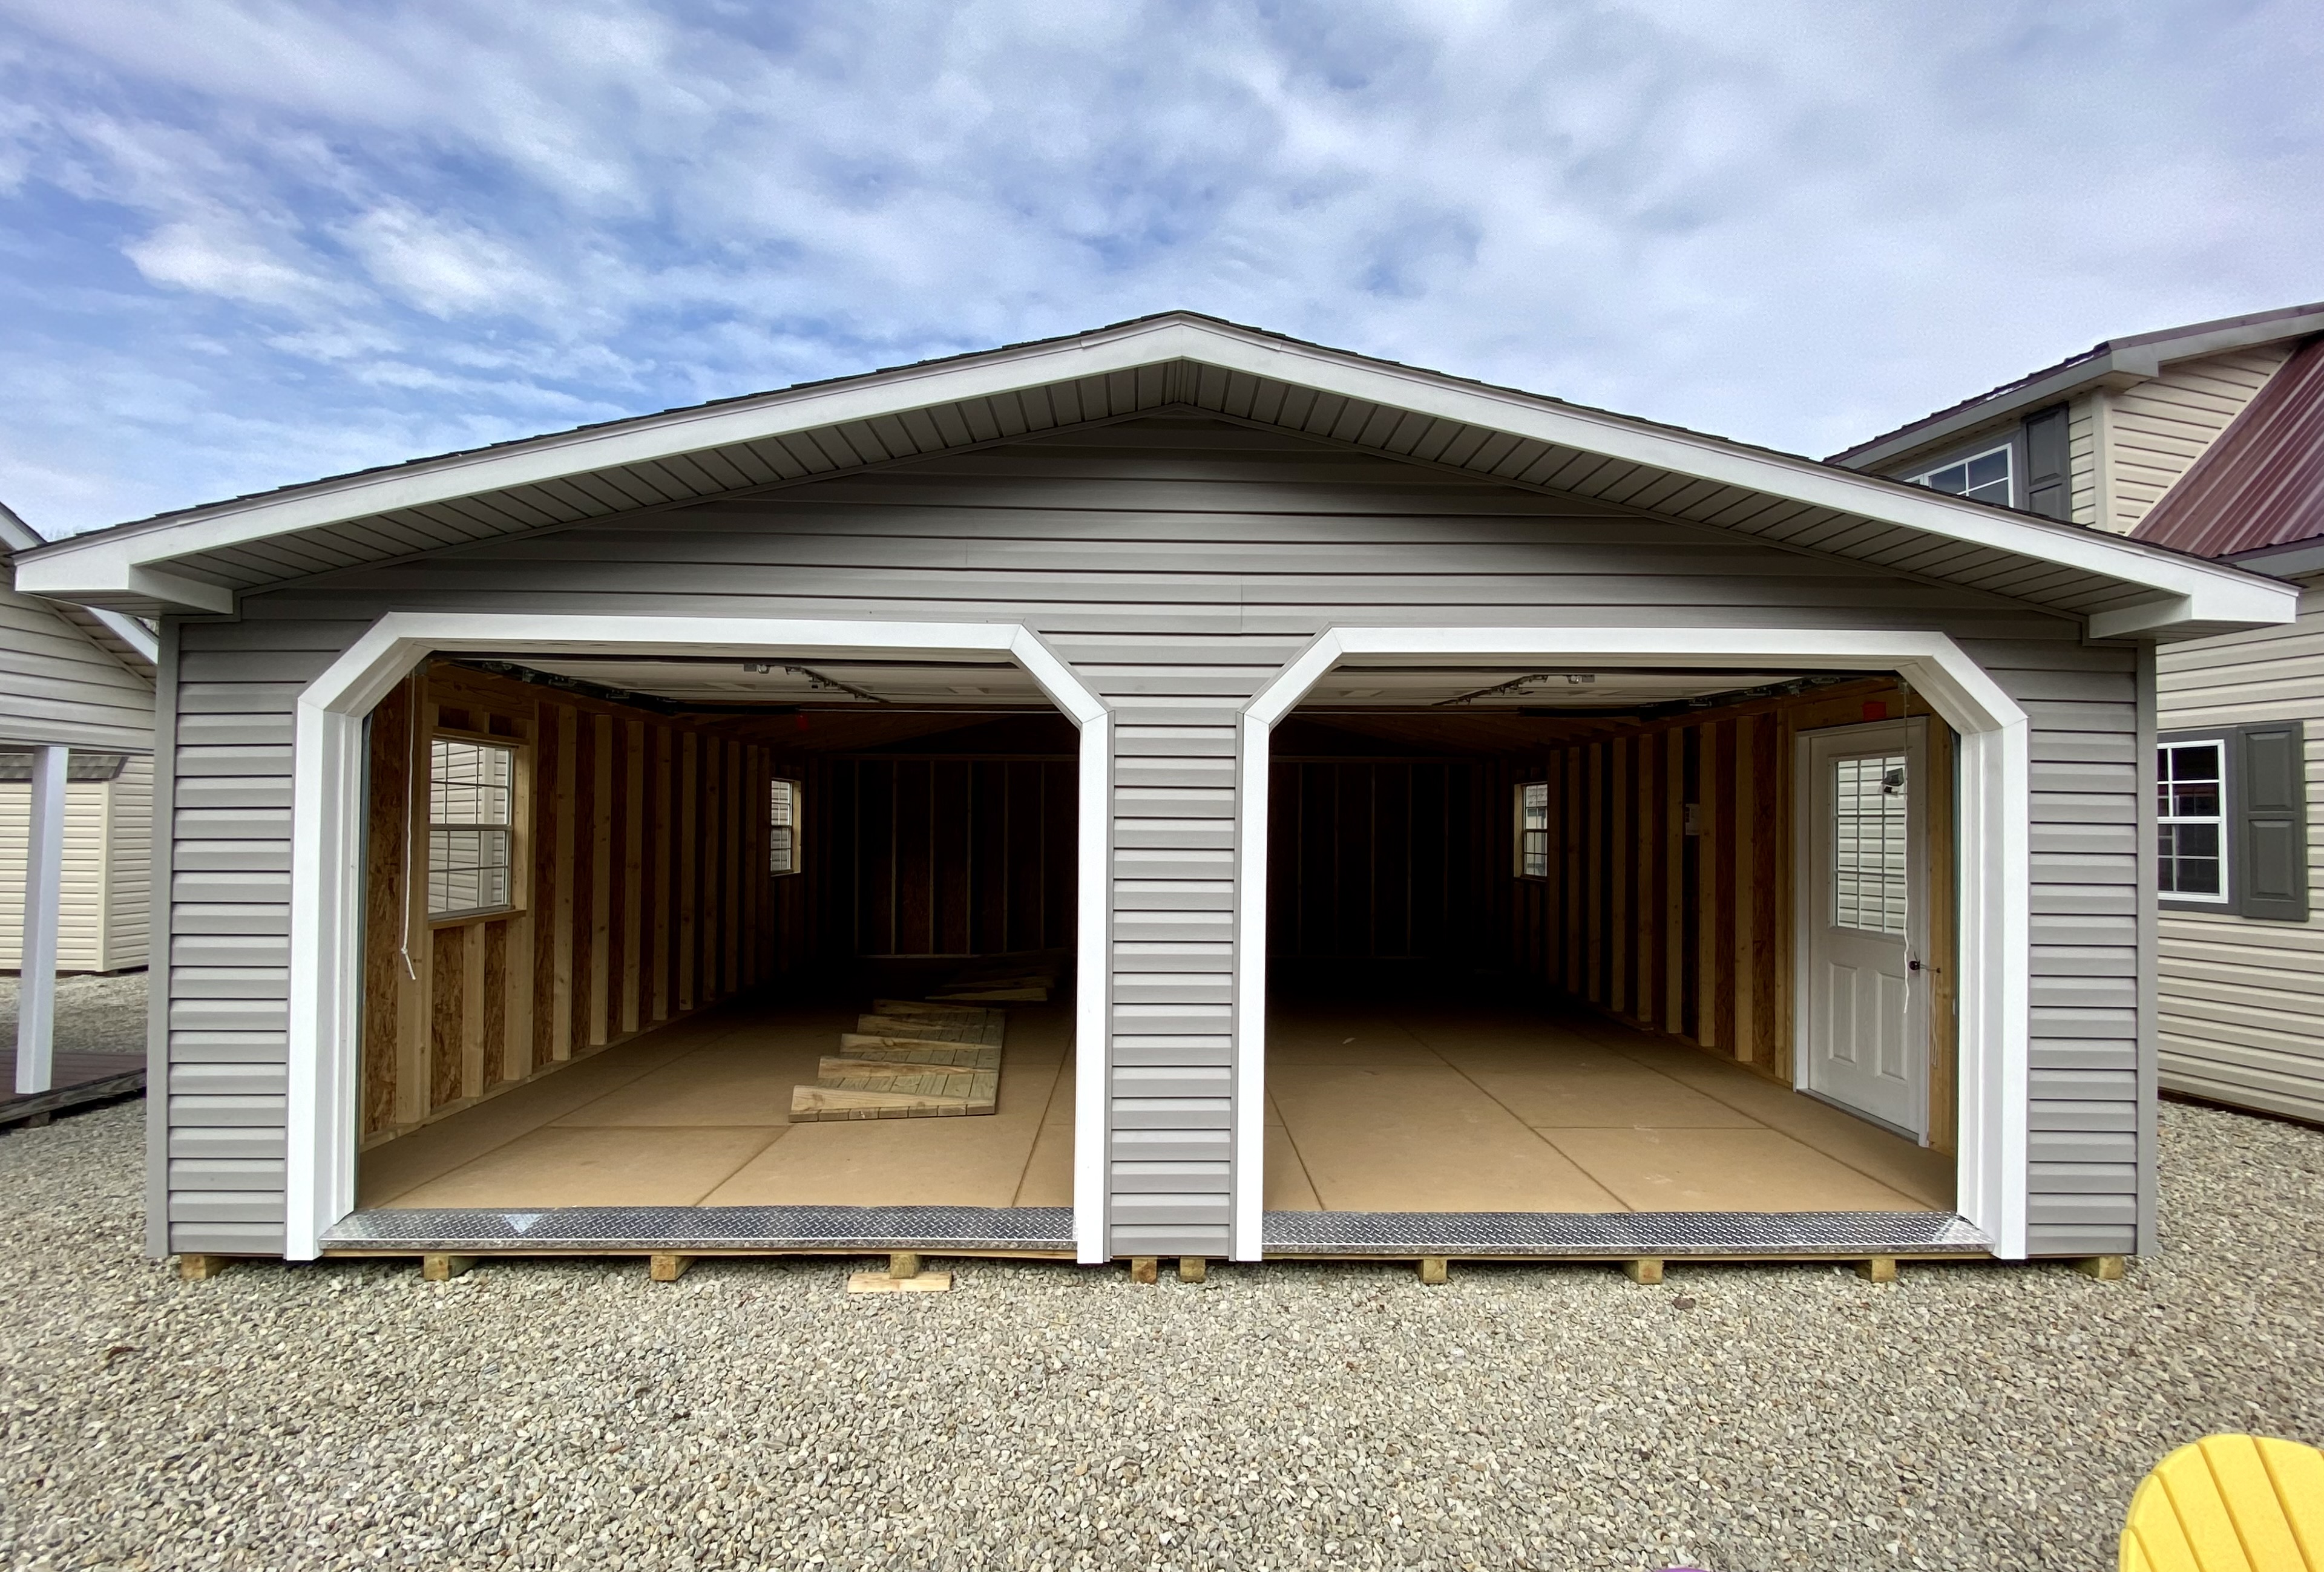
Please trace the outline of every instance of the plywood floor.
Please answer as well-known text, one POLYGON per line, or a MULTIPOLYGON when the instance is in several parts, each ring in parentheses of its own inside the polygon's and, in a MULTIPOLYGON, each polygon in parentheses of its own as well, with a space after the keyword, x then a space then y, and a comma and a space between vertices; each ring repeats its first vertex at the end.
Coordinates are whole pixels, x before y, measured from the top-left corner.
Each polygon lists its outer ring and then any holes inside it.
POLYGON ((1951 1210, 1953 1160, 1698 1050, 1592 1018, 1551 1018, 1522 1008, 1426 1001, 1338 1007, 1311 1002, 1270 1012, 1266 1206, 1269 1210, 1613 1212, 1627 1211, 1951 1210))
MULTIPOLYGON (((1275 1211, 1950 1210, 1952 1161, 1703 1053, 1592 1019, 1555 1019, 1522 1007, 1424 1002, 1370 1004, 1288 1003, 1271 1013, 1265 1207, 1275 1211)), ((790 1125, 790 1087, 808 1080, 857 1008, 744 1000, 603 1052, 361 1156, 359 1205, 393 1208, 749 1204, 1070 1206, 1074 1077, 1069 1005, 1011 1006, 998 1110, 992 1117, 790 1125)))
POLYGON ((791 1088, 814 1082, 817 1062, 870 1005, 870 993, 857 1005, 802 1007, 768 998, 740 1001, 611 1048, 361 1154, 358 1205, 395 1208, 533 1208, 633 1205, 1071 1205, 1072 1098, 1070 1005, 1010 1005, 997 1111, 987 1117, 789 1124, 791 1088))

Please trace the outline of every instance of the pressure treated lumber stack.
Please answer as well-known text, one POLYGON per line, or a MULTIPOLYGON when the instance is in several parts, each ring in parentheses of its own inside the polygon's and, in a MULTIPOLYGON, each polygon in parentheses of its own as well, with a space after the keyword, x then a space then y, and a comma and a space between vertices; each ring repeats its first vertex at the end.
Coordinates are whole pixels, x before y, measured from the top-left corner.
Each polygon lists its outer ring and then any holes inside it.
POLYGON ((1005 1013, 981 1007, 923 1001, 880 999, 872 1013, 859 1016, 855 1032, 842 1034, 839 1052, 821 1058, 816 1085, 795 1087, 789 1119, 798 1122, 967 1116, 995 1111, 1005 1027, 1005 1013))

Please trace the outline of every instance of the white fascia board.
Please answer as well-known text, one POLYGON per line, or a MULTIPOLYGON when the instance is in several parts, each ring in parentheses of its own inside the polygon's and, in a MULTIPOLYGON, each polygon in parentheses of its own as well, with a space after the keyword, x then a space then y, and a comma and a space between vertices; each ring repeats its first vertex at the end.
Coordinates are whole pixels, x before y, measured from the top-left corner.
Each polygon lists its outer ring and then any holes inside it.
POLYGON ((1615 660, 1639 667, 1761 664, 1805 670, 1893 669, 1904 674, 1940 712, 1962 730, 1984 731, 2024 722, 2024 712, 1950 637, 1937 632, 1811 630, 1693 629, 1678 637, 1670 628, 1563 627, 1434 628, 1340 626, 1321 635, 1244 707, 1255 722, 1276 725, 1323 675, 1336 666, 1360 666, 1368 655, 1398 661, 1505 657, 1520 663, 1615 660))
POLYGON ((232 593, 181 577, 164 585, 153 565, 277 535, 632 463, 886 416, 936 404, 1012 392, 1176 361, 1195 363, 1584 451, 2094 573, 2155 590, 2158 621, 2120 628, 2121 635, 2161 630, 2183 600, 2187 618, 2209 624, 2286 622, 2295 613, 2278 586, 2246 574, 2070 526, 2039 524, 1918 487, 1426 372, 1202 322, 1166 319, 949 363, 878 373, 835 386, 775 394, 735 405, 641 418, 611 429, 541 439, 510 450, 420 464, 274 500, 223 507, 171 524, 101 532, 50 545, 19 561, 20 587, 67 600, 144 591, 159 601, 210 611, 231 611, 232 593))
POLYGON ((88 613, 151 666, 159 666, 159 637, 153 629, 137 619, 105 608, 88 608, 88 613))

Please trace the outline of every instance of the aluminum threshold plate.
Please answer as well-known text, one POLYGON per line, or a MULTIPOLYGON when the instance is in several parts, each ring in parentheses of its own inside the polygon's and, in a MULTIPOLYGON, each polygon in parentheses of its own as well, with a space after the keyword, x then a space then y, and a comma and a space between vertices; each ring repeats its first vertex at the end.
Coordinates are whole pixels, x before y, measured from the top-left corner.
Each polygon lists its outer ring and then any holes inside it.
POLYGON ((1065 1208, 767 1206, 701 1207, 569 1207, 530 1211, 466 1209, 365 1209, 353 1213, 324 1233, 323 1249, 432 1252, 797 1251, 881 1253, 908 1248, 972 1252, 1073 1253, 1072 1209, 1065 1208))
POLYGON ((1263 1215, 1263 1248, 1267 1255, 1627 1256, 1978 1254, 1989 1251, 1992 1240, 1958 1214, 1930 1212, 1809 1212, 1778 1213, 1693 1212, 1582 1214, 1507 1212, 1269 1212, 1263 1215))

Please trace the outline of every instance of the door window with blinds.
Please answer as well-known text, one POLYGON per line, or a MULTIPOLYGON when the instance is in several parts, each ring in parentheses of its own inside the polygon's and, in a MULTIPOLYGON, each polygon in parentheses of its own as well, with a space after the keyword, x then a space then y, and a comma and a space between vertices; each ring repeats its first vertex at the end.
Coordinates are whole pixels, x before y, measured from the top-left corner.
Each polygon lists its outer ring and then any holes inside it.
POLYGON ((1910 927, 1907 757, 1900 753, 1843 757, 1833 760, 1833 804, 1832 920, 1835 926, 1860 932, 1903 936, 1910 927))
POLYGON ((798 782, 779 778, 770 782, 769 809, 770 872, 778 877, 799 872, 799 850, 801 789, 798 782))
POLYGON ((514 814, 516 789, 516 750, 512 747, 439 737, 431 740, 428 832, 428 907, 430 919, 452 919, 506 911, 514 905, 514 814))
POLYGON ((1517 873, 1522 878, 1547 878, 1549 871, 1548 788, 1545 782, 1520 783, 1516 791, 1517 873))

